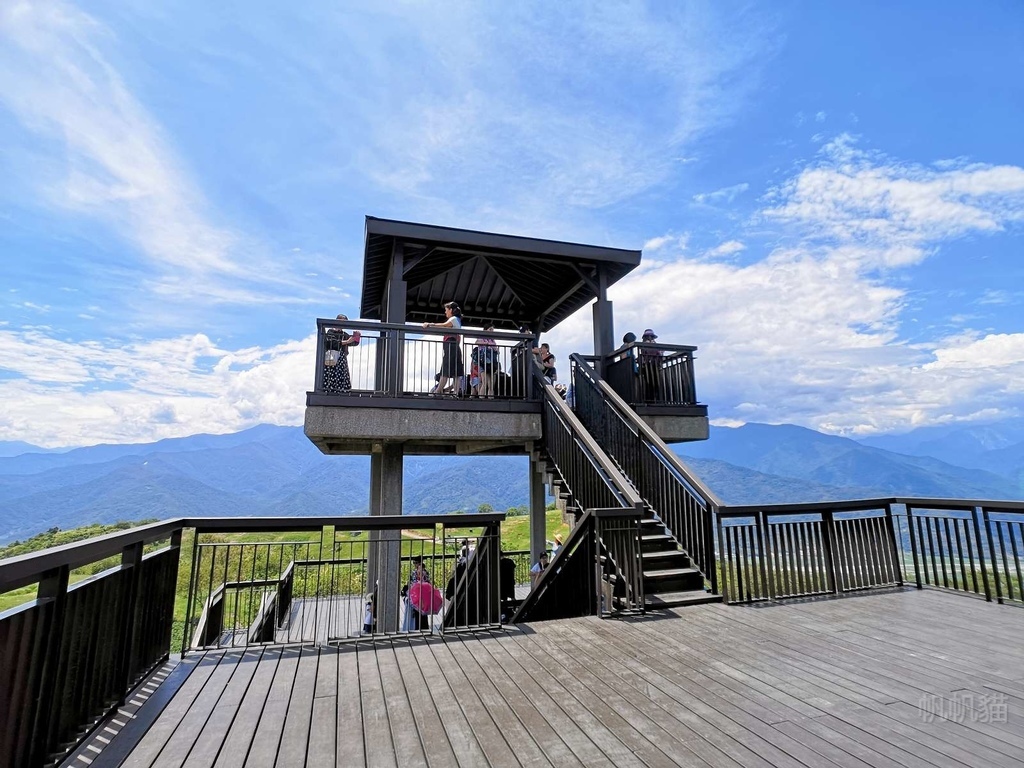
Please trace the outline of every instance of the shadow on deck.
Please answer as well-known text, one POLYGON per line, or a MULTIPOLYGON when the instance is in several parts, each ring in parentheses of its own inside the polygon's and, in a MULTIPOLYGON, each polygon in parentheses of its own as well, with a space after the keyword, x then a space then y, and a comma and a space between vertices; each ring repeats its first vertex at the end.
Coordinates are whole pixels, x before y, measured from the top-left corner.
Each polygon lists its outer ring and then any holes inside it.
POLYGON ((125 766, 386 765, 637 765, 763 766, 1020 766, 1024 757, 1024 612, 933 590, 910 590, 754 608, 709 604, 635 620, 607 621, 591 618, 547 622, 484 634, 378 640, 328 648, 267 647, 190 656, 170 672, 101 754, 85 750, 96 765, 113 764, 126 754, 125 766))

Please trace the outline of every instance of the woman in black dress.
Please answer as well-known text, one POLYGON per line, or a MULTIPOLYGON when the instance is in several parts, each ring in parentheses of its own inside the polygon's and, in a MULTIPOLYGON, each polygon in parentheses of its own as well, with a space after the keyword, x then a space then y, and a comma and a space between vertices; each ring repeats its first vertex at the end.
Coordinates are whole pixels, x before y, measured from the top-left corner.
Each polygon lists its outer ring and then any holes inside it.
MULTIPOLYGON (((323 371, 323 383, 324 391, 328 393, 339 393, 351 390, 351 379, 348 361, 348 347, 355 343, 354 338, 339 327, 326 328, 324 345, 325 351, 325 357, 323 371), (337 360, 334 365, 329 365, 327 359, 332 349, 338 352, 337 360)), ((348 320, 347 315, 339 314, 336 320, 348 320)))
MULTIPOLYGON (((460 342, 460 334, 450 334, 443 337, 442 359, 437 388, 437 393, 442 395, 449 379, 454 380, 454 388, 457 395, 459 387, 459 378, 464 375, 464 367, 460 342)), ((444 305, 446 319, 444 323, 423 323, 424 328, 432 327, 459 330, 462 326, 462 313, 458 304, 453 301, 444 305)))

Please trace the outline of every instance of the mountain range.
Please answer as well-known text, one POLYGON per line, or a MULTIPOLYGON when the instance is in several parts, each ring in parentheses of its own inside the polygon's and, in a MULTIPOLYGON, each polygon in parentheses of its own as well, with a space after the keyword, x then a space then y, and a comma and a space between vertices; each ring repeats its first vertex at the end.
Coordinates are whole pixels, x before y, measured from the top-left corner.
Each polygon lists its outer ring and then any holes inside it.
MULTIPOLYGON (((199 435, 144 444, 93 446, 51 453, 24 443, 0 443, 0 544, 51 528, 174 516, 366 514, 369 496, 369 459, 357 456, 324 456, 298 428, 262 425, 235 434, 199 435)), ((712 427, 709 441, 674 446, 682 458, 726 504, 779 503, 893 495, 997 499, 1024 499, 1024 443, 1015 439, 1024 422, 1008 422, 972 428, 926 428, 905 435, 857 441, 790 425, 748 424, 738 428, 712 427)), ((500 511, 528 503, 528 470, 526 457, 409 457, 405 459, 404 508, 407 514, 476 511, 484 503, 500 511)))

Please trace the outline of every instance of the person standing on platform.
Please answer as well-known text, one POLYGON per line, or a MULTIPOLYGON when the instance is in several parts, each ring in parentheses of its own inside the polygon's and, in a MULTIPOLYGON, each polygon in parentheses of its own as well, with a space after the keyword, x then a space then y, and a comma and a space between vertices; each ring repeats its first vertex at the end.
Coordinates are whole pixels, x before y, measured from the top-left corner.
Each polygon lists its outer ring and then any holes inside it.
MULTIPOLYGON (((455 395, 459 394, 459 379, 464 376, 464 368, 460 343, 460 334, 451 333, 443 337, 442 361, 436 392, 442 395, 450 378, 454 381, 455 395)), ((457 302, 451 301, 444 304, 444 309, 446 320, 442 323, 433 323, 425 322, 421 325, 425 328, 446 328, 454 330, 462 330, 462 312, 457 302)))

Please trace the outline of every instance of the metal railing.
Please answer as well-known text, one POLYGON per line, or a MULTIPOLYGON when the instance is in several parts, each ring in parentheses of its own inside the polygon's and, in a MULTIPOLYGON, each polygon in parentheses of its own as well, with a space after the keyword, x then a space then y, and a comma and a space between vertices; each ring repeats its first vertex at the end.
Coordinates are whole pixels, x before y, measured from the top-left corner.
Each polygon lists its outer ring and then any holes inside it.
POLYGON ((570 358, 573 378, 574 410, 580 421, 608 454, 616 460, 633 487, 689 555, 696 568, 702 572, 713 593, 718 591, 713 532, 713 511, 722 504, 715 495, 629 406, 611 386, 599 376, 582 356, 573 354, 570 358))
POLYGON ((628 480, 586 429, 553 385, 544 382, 540 366, 535 364, 532 368, 543 397, 544 445, 554 471, 580 517, 562 549, 549 565, 516 613, 515 622, 610 612, 614 609, 643 610, 643 571, 640 547, 640 522, 644 514, 643 501, 628 480), (608 584, 616 585, 618 601, 606 600, 602 607, 601 598, 608 584), (599 527, 595 520, 614 517, 618 522, 599 527))
POLYGON ((915 583, 919 589, 927 586, 984 595, 987 600, 1023 602, 1024 502, 896 498, 787 505, 724 507, 717 510, 717 539, 721 577, 727 602, 735 603, 830 594, 915 583))
POLYGON ((607 356, 602 362, 601 375, 619 396, 631 406, 654 405, 689 406, 697 404, 694 369, 694 353, 697 348, 693 346, 635 342, 626 345, 607 356))
POLYGON ((530 376, 531 349, 536 339, 535 335, 470 329, 429 329, 410 325, 350 320, 345 321, 318 319, 314 394, 349 396, 407 398, 426 396, 507 400, 528 400, 537 398, 530 376))
POLYGON ((193 552, 183 652, 201 648, 236 648, 259 644, 331 644, 351 639, 408 632, 423 633, 500 626, 498 556, 500 546, 498 525, 504 513, 484 515, 468 515, 336 518, 307 525, 302 518, 255 519, 251 527, 240 527, 235 519, 200 523, 193 552), (454 542, 466 538, 472 543, 469 556, 463 557, 454 542))
POLYGON ((39 766, 59 761, 67 748, 121 702, 137 681, 165 659, 169 654, 182 521, 167 521, 0 561, 0 593, 37 584, 37 599, 0 613, 0 678, 3 682, 0 706, 5 724, 0 730, 0 765, 39 766), (113 557, 117 564, 79 582, 76 569, 102 562, 113 557), (162 544, 161 548, 146 554, 146 544, 162 544))

